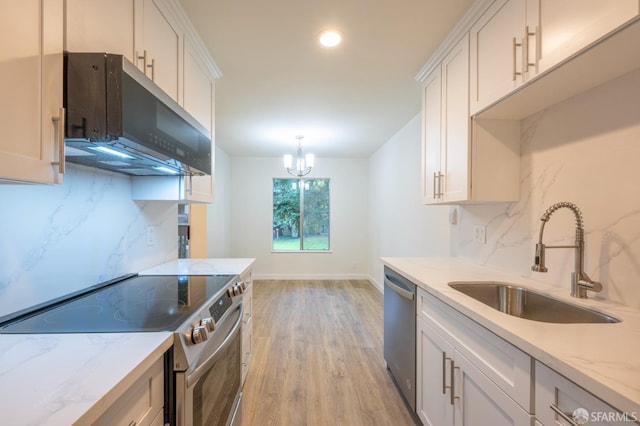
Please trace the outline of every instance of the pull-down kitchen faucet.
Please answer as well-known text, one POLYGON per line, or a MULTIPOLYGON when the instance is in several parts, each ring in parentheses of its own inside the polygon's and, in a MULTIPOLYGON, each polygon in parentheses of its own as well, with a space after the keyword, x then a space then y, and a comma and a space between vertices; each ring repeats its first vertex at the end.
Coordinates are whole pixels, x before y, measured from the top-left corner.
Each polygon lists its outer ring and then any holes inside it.
POLYGON ((549 248, 571 248, 575 249, 575 270, 571 275, 571 296, 579 298, 587 298, 587 290, 598 292, 602 290, 602 284, 589 278, 584 269, 584 229, 583 225, 582 214, 578 207, 574 204, 569 202, 561 202, 551 205, 541 217, 542 222, 539 235, 539 240, 536 246, 534 264, 531 269, 536 272, 548 272, 545 263, 545 250, 549 248), (543 238, 544 226, 549 220, 551 215, 560 208, 568 208, 574 213, 576 220, 575 241, 575 245, 553 246, 548 246, 543 243, 543 238))

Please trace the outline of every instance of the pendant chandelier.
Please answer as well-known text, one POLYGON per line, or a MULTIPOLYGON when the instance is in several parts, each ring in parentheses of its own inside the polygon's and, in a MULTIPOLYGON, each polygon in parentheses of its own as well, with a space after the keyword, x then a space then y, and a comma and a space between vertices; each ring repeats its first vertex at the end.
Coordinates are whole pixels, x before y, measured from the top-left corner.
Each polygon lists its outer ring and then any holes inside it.
POLYGON ((314 165, 314 154, 307 154, 303 156, 301 142, 303 138, 302 134, 295 137, 298 141, 296 160, 295 167, 293 167, 293 156, 288 154, 284 156, 284 166, 289 174, 296 176, 300 178, 306 175, 310 172, 314 165))

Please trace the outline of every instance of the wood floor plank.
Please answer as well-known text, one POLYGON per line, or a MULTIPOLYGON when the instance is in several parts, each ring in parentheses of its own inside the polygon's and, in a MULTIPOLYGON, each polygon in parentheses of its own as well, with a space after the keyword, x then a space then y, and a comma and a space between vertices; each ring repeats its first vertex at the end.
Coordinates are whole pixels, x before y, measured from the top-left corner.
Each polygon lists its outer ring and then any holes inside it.
POLYGON ((344 425, 355 426, 388 425, 398 426, 415 424, 386 370, 383 355, 383 297, 369 282, 362 280, 255 280, 253 291, 253 356, 243 391, 242 426, 267 425, 287 426, 344 425))

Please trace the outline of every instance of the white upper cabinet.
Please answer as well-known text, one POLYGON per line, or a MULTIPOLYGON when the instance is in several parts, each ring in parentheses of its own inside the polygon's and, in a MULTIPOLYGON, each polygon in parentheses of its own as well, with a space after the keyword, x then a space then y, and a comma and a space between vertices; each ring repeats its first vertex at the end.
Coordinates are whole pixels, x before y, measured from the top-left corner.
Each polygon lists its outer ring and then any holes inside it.
POLYGON ((529 34, 529 62, 534 64, 535 73, 540 73, 545 71, 601 38, 638 15, 640 6, 639 0, 617 0, 613 1, 591 0, 527 0, 527 26, 529 34))
POLYGON ((472 27, 470 31, 470 61, 471 65, 470 78, 470 113, 474 114, 510 92, 524 82, 523 67, 523 38, 526 19, 526 7, 525 0, 496 0, 472 27))
POLYGON ((469 37, 466 33, 426 78, 423 83, 422 197, 423 204, 479 202, 484 201, 516 201, 519 196, 519 123, 514 121, 471 121, 469 113, 469 37))
POLYGON ((440 199, 441 159, 441 69, 438 65, 433 71, 425 80, 422 87, 423 93, 422 118, 423 116, 422 129, 422 163, 423 183, 422 200, 424 204, 438 203, 440 199))
MULTIPOLYGON (((637 0, 619 0, 613 1, 591 0, 495 0, 471 28, 471 80, 470 113, 474 115, 509 95, 522 86, 595 44, 618 29, 626 23, 638 16, 640 4, 637 0)), ((601 75, 592 69, 583 69, 572 77, 580 82, 575 83, 562 76, 563 81, 554 82, 555 88, 540 93, 555 101, 558 96, 554 91, 566 92, 567 97, 577 93, 572 87, 577 84, 585 90, 607 79, 607 75, 601 75), (599 80, 591 82, 594 77, 599 80)), ((617 65, 611 64, 611 78, 616 77, 617 65)), ((619 51, 621 56, 629 55, 630 51, 619 51)), ((590 63, 599 67, 600 63, 596 60, 590 63)), ((526 109, 525 115, 534 111, 526 109)), ((533 95, 534 99, 542 95, 533 95)))
POLYGON ((469 40, 466 34, 448 54, 441 63, 427 78, 423 84, 423 203, 428 204, 465 200, 468 195, 468 160, 469 132, 468 89, 469 40))
POLYGON ((123 55, 131 62, 135 62, 134 39, 134 0, 66 0, 66 21, 65 50, 72 52, 103 52, 123 55))
POLYGON ((176 102, 181 103, 182 90, 181 79, 182 32, 176 20, 170 13, 167 3, 162 0, 67 0, 65 50, 72 52, 104 52, 124 55, 129 61, 135 64, 176 102))
POLYGON ((182 105, 182 87, 181 82, 182 76, 183 32, 167 6, 162 0, 135 0, 135 26, 134 41, 137 66, 176 102, 182 105))
POLYGON ((209 131, 211 137, 213 138, 214 108, 214 76, 202 59, 202 55, 198 52, 194 43, 189 37, 185 37, 184 46, 184 91, 183 104, 186 111, 190 113, 193 117, 209 131))
POLYGON ((0 0, 0 32, 4 41, 0 50, 0 90, 4 98, 0 111, 0 126, 2 133, 0 140, 0 182, 19 182, 60 183, 64 167, 64 151, 63 128, 64 122, 62 90, 63 60, 63 0, 23 0, 18 6, 14 1, 0 0))
POLYGON ((466 34, 461 40, 444 59, 441 65, 442 81, 442 134, 441 157, 442 177, 440 184, 440 190, 442 201, 447 202, 463 201, 469 199, 470 142, 469 123, 469 38, 466 34))

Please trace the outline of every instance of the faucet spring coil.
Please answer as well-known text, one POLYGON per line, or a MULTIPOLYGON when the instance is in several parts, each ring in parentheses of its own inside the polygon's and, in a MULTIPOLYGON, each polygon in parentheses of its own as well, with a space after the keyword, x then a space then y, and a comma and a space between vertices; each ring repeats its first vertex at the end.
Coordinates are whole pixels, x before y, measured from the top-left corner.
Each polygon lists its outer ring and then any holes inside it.
POLYGON ((565 202, 559 202, 554 204, 547 209, 542 216, 541 219, 543 222, 547 222, 552 214, 556 211, 561 208, 568 208, 574 213, 576 222, 576 228, 583 232, 583 228, 584 229, 582 213, 576 204, 569 202, 563 201, 565 202))

